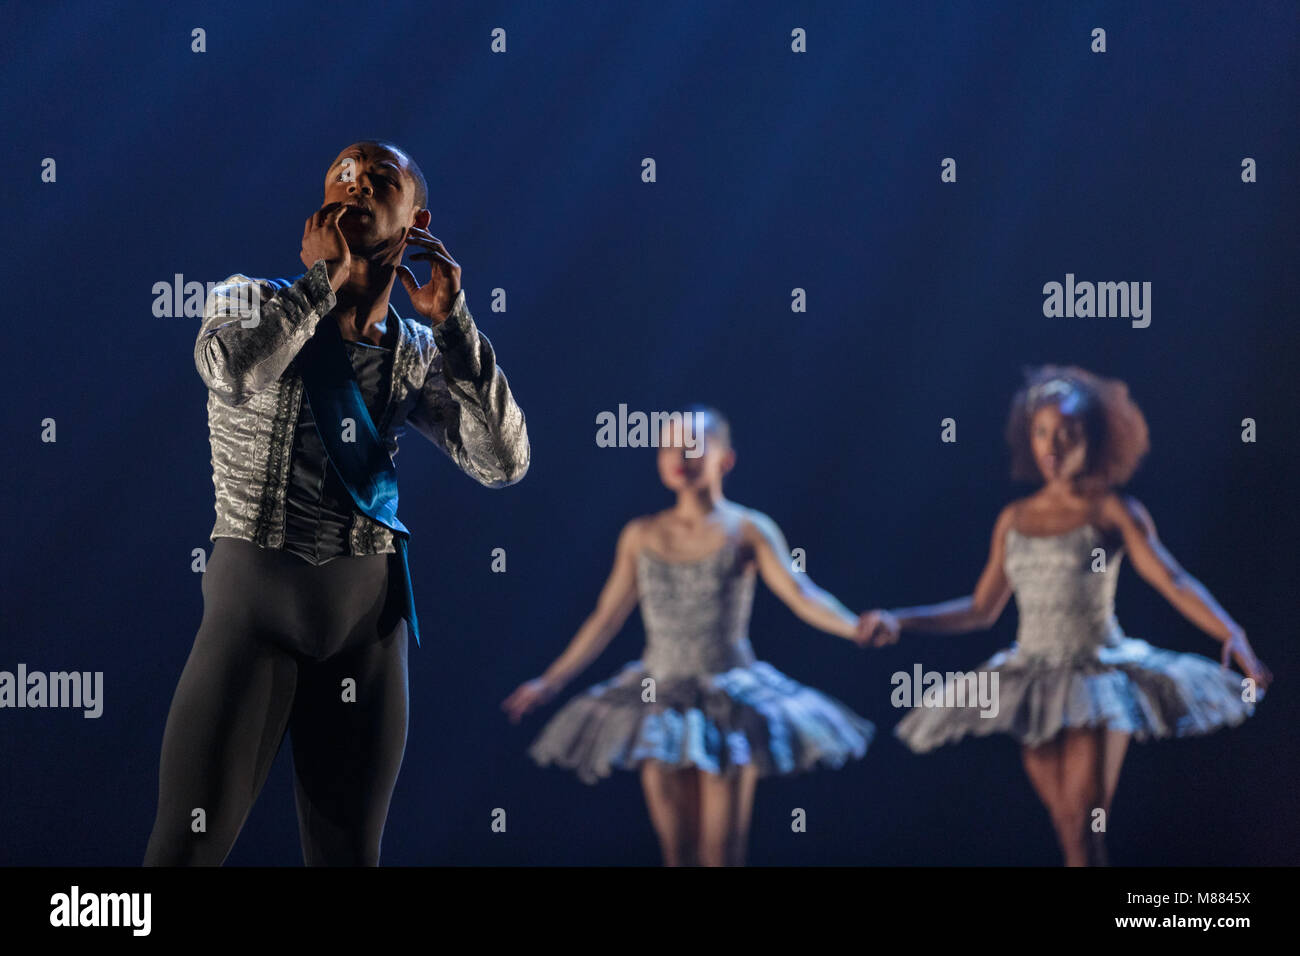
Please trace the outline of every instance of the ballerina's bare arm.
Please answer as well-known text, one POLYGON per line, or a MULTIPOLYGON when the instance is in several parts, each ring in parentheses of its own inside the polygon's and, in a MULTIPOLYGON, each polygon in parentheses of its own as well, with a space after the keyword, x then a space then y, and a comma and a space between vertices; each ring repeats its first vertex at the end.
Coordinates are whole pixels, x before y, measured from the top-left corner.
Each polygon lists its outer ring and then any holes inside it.
POLYGON ((785 538, 777 525, 763 513, 748 509, 741 527, 742 538, 753 547, 759 572, 766 586, 803 621, 825 632, 849 639, 856 639, 859 618, 830 594, 813 583, 805 572, 794 573, 790 567, 790 551, 785 538))
POLYGON ((584 669, 600 654, 623 625, 638 601, 638 591, 636 579, 636 557, 641 545, 641 531, 644 519, 635 519, 625 526, 618 540, 613 568, 598 598, 595 610, 588 616, 565 650, 540 677, 522 683, 501 705, 511 720, 517 722, 530 710, 547 702, 570 680, 584 669))
POLYGON ((1267 684, 1271 676, 1255 655, 1242 629, 1199 581, 1183 569, 1158 538, 1153 520, 1142 504, 1133 498, 1122 498, 1117 494, 1110 494, 1102 503, 1100 515, 1105 526, 1119 529, 1136 571, 1181 614, 1206 633, 1223 643, 1223 660, 1234 657, 1245 673, 1259 683, 1267 684))
MULTIPOLYGON (((1004 567, 1006 535, 1012 526, 1016 504, 1012 503, 1002 510, 995 524, 986 565, 971 595, 932 605, 904 608, 882 613, 884 631, 896 638, 900 630, 911 630, 938 633, 960 633, 989 628, 997 621, 1013 592, 1004 567), (891 616, 897 624, 891 628, 889 620, 891 616)), ((878 644, 891 642, 887 640, 877 640, 878 644)))
POLYGON ((642 519, 638 518, 628 523, 621 532, 617 543, 614 563, 610 574, 597 600, 596 607, 583 623, 566 649, 543 674, 543 679, 558 690, 599 656, 622 627, 639 601, 636 574, 636 557, 641 545, 642 519))

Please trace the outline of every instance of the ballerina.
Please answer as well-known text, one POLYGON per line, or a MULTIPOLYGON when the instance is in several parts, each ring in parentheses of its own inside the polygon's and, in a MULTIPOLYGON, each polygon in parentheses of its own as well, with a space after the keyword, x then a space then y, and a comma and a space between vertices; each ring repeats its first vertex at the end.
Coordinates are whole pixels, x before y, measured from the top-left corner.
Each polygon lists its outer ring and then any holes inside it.
MULTIPOLYGON (((999 699, 995 714, 983 717, 976 707, 923 707, 912 710, 894 729, 909 748, 921 753, 971 734, 1009 733, 1020 741, 1026 773, 1051 817, 1066 865, 1105 865, 1104 816, 1108 815, 1128 741, 1197 735, 1243 722, 1271 679, 1240 627, 1160 543, 1151 517, 1140 502, 1117 493, 1148 449, 1147 424, 1122 382, 1103 379, 1076 367, 1036 369, 1013 401, 1007 428, 1015 477, 1044 482, 1039 491, 1004 508, 996 521, 987 564, 972 595, 937 605, 873 612, 864 617, 875 647, 897 641, 900 631, 967 632, 992 627, 1014 591, 1020 618, 1016 643, 979 666, 997 677, 999 699), (1136 571, 1192 623, 1223 643, 1220 665, 1202 656, 1159 649, 1122 633, 1112 608, 1122 553, 1130 554, 1136 571), (1227 668, 1234 659, 1250 680, 1227 668)), ((944 699, 954 690, 949 680, 944 699)))
POLYGON ((800 684, 754 656, 747 634, 756 574, 802 621, 865 647, 870 638, 864 621, 790 565, 790 552, 780 530, 767 516, 724 499, 721 480, 735 462, 727 421, 715 410, 692 406, 702 447, 688 447, 689 431, 670 419, 657 454, 661 480, 678 498, 674 507, 629 521, 619 536, 613 569, 594 609, 567 647, 542 675, 519 686, 502 704, 513 721, 552 698, 601 653, 640 601, 647 636, 643 657, 569 701, 547 724, 528 751, 536 762, 574 769, 585 783, 595 783, 614 769, 639 769, 643 792, 665 865, 743 865, 757 777, 795 773, 821 765, 837 768, 864 755, 875 727, 835 699, 800 684))

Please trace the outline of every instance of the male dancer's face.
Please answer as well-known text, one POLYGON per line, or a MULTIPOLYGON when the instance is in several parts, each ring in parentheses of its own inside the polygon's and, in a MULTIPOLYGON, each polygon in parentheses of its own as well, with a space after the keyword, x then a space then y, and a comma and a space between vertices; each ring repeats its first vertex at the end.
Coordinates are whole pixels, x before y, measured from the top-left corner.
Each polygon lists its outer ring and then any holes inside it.
POLYGON ((394 249, 404 242, 407 228, 414 225, 424 228, 428 226, 429 212, 417 207, 414 182, 408 171, 408 159, 399 152, 367 144, 354 144, 341 152, 326 173, 324 204, 341 203, 348 207, 339 221, 339 228, 354 255, 370 258, 386 249, 394 249))

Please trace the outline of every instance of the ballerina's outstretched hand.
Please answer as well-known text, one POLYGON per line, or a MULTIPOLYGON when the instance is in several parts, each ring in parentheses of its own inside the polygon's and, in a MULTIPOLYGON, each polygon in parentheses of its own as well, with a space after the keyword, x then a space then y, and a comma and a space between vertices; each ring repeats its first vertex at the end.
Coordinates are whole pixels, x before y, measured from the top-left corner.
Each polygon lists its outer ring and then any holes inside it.
POLYGON ((899 642, 900 628, 897 618, 887 610, 876 609, 862 614, 859 620, 858 633, 860 646, 869 647, 882 647, 899 642))

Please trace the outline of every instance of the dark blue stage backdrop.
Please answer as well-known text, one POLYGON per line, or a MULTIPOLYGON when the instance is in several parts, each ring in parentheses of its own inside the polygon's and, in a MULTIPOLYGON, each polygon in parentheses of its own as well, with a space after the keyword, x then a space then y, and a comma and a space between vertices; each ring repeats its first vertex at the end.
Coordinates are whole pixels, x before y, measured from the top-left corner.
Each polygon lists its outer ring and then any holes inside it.
MULTIPOLYGON (((1002 432, 1007 405, 1026 364, 1063 361, 1126 380, 1151 424, 1153 450, 1132 483, 1170 549, 1245 627, 1277 681, 1252 721, 1211 737, 1131 746, 1108 830, 1115 864, 1300 863, 1296 765, 1297 402, 1298 56, 1295 3, 546 3, 21 4, 9 9, 1 36, 6 147, 5 523, 2 669, 103 672, 101 717, 70 710, 0 709, 0 861, 11 864, 138 864, 154 817, 163 720, 203 611, 193 549, 207 550, 214 516, 204 388, 192 360, 198 318, 157 313, 155 284, 301 274, 299 240, 332 158, 355 139, 393 139, 428 175, 433 231, 460 262, 470 310, 492 342, 526 417, 534 456, 525 480, 501 491, 479 486, 412 430, 397 459, 425 646, 411 649, 411 732, 385 835, 385 864, 655 864, 660 859, 635 774, 590 785, 530 762, 525 749, 558 701, 513 727, 498 704, 555 657, 594 605, 624 521, 670 505, 650 449, 598 447, 596 415, 711 402, 730 414, 739 458, 726 494, 773 517, 806 558, 810 577, 856 610, 956 598, 974 587, 1000 506, 1031 489, 1011 483, 1002 432), (1044 284, 1070 281, 1150 283, 1148 319, 1044 316, 1044 284), (505 549, 507 572, 492 572, 493 549, 505 549)), ((1057 864, 1060 855, 1010 739, 980 739, 915 757, 892 737, 891 673, 971 668, 1015 637, 1014 605, 987 634, 908 638, 886 651, 865 651, 808 627, 762 589, 751 633, 759 657, 850 704, 881 729, 866 759, 845 768, 759 784, 751 864, 1057 864), (808 811, 808 833, 791 833, 793 808, 808 811)), ((228 862, 300 864, 287 742, 228 862)), ((1118 615, 1127 632, 1173 650, 1219 651, 1125 566, 1118 615)), ((639 655, 644 632, 637 615, 562 700, 639 655)))

